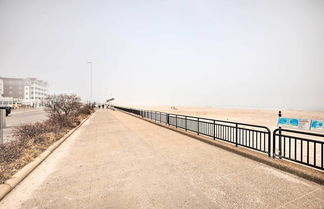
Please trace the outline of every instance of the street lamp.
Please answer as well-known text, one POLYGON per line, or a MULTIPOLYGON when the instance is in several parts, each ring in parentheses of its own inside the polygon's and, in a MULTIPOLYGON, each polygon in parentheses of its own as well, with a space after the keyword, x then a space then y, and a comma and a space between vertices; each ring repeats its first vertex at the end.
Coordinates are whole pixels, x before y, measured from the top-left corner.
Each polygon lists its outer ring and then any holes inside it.
POLYGON ((90 61, 88 61, 88 64, 90 64, 90 101, 92 104, 92 62, 90 61))

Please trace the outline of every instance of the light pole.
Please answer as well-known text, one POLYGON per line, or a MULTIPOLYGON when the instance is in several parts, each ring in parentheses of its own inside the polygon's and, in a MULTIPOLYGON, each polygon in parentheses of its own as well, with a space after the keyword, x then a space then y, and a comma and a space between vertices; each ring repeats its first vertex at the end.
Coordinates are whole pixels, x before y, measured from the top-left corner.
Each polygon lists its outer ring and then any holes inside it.
POLYGON ((90 101, 92 104, 92 62, 90 61, 88 61, 88 64, 90 64, 90 101))

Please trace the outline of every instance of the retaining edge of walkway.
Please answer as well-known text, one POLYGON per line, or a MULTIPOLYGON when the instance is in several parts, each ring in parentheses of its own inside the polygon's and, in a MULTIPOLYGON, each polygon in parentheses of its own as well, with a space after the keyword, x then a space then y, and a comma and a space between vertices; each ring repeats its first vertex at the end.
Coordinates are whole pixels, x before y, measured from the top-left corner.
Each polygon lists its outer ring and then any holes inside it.
POLYGON ((201 141, 228 151, 256 161, 273 167, 281 170, 295 175, 314 182, 319 184, 324 185, 324 172, 311 168, 281 159, 274 159, 262 153, 257 152, 244 147, 235 147, 235 145, 219 140, 214 140, 208 137, 200 135, 187 131, 180 129, 161 123, 156 122, 128 112, 120 110, 119 111, 146 121, 151 123, 168 129, 201 141))
POLYGON ((6 180, 4 184, 0 184, 0 201, 12 190, 25 178, 39 165, 55 150, 68 138, 86 122, 94 113, 93 113, 88 116, 88 117, 81 121, 81 123, 70 131, 57 141, 55 142, 51 145, 31 162, 26 165, 14 174, 10 179, 6 180))

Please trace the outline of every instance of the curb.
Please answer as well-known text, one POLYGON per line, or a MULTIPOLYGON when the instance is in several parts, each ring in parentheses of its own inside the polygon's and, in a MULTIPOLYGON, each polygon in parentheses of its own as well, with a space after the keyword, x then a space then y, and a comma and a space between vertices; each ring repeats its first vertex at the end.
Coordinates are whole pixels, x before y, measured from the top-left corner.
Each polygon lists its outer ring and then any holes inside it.
POLYGON ((68 138, 77 130, 83 125, 83 123, 87 121, 93 114, 93 113, 86 118, 77 126, 71 130, 60 139, 51 145, 43 152, 31 162, 26 165, 16 173, 9 179, 3 184, 0 184, 0 200, 1 200, 12 190, 26 177, 40 164, 57 148, 68 138))
POLYGON ((322 185, 324 185, 324 172, 308 167, 294 163, 281 159, 274 159, 262 153, 257 152, 240 146, 236 147, 232 144, 224 142, 220 140, 214 140, 208 137, 200 135, 197 135, 191 132, 186 131, 169 126, 162 123, 158 123, 142 117, 121 110, 117 110, 124 113, 151 123, 168 129, 190 137, 220 148, 225 150, 242 156, 261 163, 268 165, 281 170, 295 175, 322 185))

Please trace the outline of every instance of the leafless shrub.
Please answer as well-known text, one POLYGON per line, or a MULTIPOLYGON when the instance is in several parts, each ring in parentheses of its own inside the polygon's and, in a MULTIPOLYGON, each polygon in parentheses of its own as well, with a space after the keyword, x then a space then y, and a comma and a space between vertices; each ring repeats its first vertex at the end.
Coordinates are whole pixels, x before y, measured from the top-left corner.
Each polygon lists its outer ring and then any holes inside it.
POLYGON ((39 122, 37 123, 24 125, 17 127, 13 130, 13 136, 20 141, 26 141, 36 137, 37 136, 45 132, 44 125, 44 124, 39 122))
POLYGON ((93 109, 92 105, 88 104, 85 104, 81 106, 77 112, 77 115, 82 115, 80 114, 88 115, 92 113, 93 109))
POLYGON ((62 127, 71 127, 75 126, 75 125, 77 114, 81 106, 82 105, 80 101, 81 101, 79 97, 75 95, 71 95, 61 94, 62 95, 55 96, 51 96, 47 99, 51 102, 47 110, 49 114, 49 119, 54 123, 56 123, 62 127))
POLYGON ((10 163, 12 162, 21 156, 21 155, 23 148, 20 143, 19 141, 14 141, 3 144, 0 144, 0 163, 10 163))

